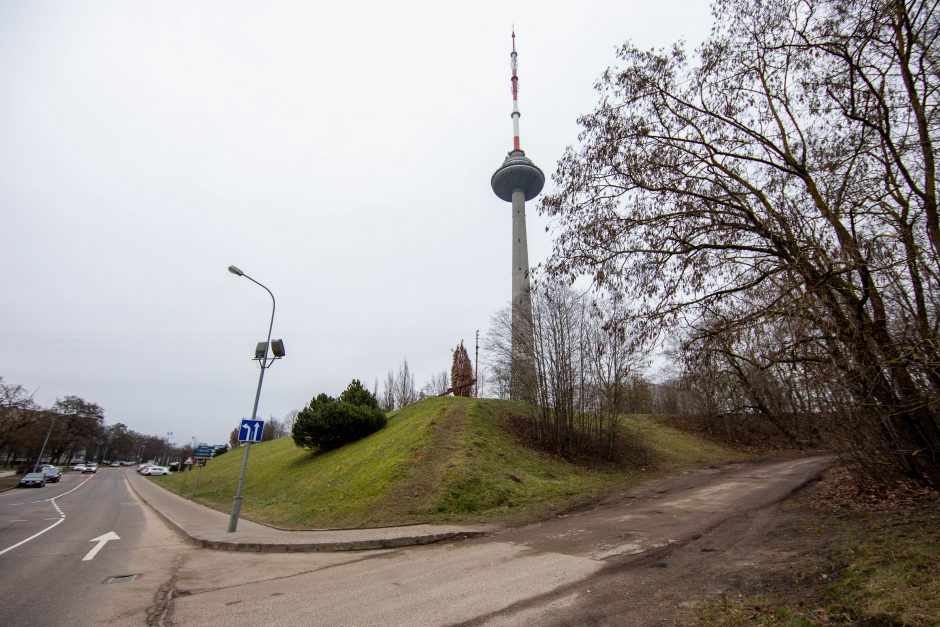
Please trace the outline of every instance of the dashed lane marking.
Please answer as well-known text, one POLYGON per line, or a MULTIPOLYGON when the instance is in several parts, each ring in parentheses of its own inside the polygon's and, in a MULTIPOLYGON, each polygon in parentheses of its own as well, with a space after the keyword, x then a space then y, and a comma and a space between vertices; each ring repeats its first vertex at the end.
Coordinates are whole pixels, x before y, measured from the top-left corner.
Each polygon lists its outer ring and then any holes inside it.
MULTIPOLYGON (((51 498, 45 500, 51 503, 60 516, 58 519, 49 526, 33 535, 15 544, 0 551, 0 556, 25 544, 49 531, 65 521, 66 516, 59 506, 56 502, 57 499, 74 491, 81 487, 95 475, 93 475, 83 481, 71 490, 51 498)), ((37 504, 45 501, 35 501, 37 504)))

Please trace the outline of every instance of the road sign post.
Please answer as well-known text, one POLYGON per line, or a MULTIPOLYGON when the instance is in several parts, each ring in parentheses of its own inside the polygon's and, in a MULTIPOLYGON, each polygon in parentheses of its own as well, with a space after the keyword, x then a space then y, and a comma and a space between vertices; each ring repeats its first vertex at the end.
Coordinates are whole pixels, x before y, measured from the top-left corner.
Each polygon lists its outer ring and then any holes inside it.
POLYGON ((238 441, 246 443, 244 455, 237 488, 236 496, 234 500, 232 513, 230 517, 229 532, 235 532, 240 511, 244 479, 246 472, 250 448, 252 442, 260 442, 263 429, 264 421, 254 419, 256 415, 258 400, 260 393, 264 370, 262 369, 253 411, 252 419, 243 419, 240 425, 238 441))
POLYGON ((195 498, 202 469, 205 464, 205 460, 200 458, 197 462, 197 468, 198 466, 197 474, 193 488, 192 497, 195 498))
POLYGON ((251 437, 245 439, 246 443, 244 455, 237 488, 229 521, 228 532, 232 533, 236 531, 242 498, 242 492, 251 443, 255 441, 260 442, 263 429, 263 421, 257 421, 257 412, 265 370, 277 360, 285 356, 284 346, 282 340, 276 340, 272 343, 271 339, 276 303, 273 293, 265 286, 249 276, 235 266, 229 266, 228 270, 234 275, 247 278, 268 292, 272 300, 271 317, 266 341, 257 345, 254 359, 259 362, 260 370, 259 378, 250 421, 243 421, 239 431, 240 441, 243 432, 251 437), (270 348, 273 352, 273 356, 269 360, 268 353, 270 348))

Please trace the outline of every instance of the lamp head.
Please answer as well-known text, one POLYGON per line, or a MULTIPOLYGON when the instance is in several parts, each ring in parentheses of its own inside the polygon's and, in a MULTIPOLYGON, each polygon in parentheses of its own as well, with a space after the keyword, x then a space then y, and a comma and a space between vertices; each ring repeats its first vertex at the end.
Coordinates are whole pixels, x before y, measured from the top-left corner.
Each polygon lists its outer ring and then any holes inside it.
POLYGON ((243 276, 244 274, 241 270, 233 265, 228 266, 228 271, 233 274, 237 276, 243 276))

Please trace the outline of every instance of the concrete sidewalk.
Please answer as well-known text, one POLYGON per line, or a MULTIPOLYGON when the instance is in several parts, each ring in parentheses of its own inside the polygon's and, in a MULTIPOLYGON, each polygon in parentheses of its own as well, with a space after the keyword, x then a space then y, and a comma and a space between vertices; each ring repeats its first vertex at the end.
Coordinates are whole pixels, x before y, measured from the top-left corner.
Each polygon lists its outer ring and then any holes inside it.
POLYGON ((378 528, 299 531, 281 530, 240 518, 235 533, 227 533, 229 515, 206 507, 167 491, 150 480, 129 469, 124 476, 133 492, 153 509, 179 533, 191 542, 204 548, 240 551, 271 552, 306 552, 378 549, 431 543, 448 539, 474 537, 493 532, 497 528, 492 525, 448 525, 426 524, 378 528))

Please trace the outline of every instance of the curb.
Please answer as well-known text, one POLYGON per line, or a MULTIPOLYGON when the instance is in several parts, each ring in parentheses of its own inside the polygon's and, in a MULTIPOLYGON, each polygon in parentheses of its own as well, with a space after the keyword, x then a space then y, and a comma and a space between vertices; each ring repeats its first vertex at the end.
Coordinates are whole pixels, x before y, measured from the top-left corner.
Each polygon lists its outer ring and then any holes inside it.
POLYGON ((190 534, 186 529, 169 515, 156 507, 134 487, 133 482, 125 475, 125 481, 133 493, 168 524, 174 531, 188 542, 202 548, 231 551, 284 553, 303 552, 324 552, 370 550, 422 545, 453 539, 464 539, 483 536, 491 532, 482 530, 478 531, 465 530, 415 536, 405 536, 394 538, 343 541, 292 543, 274 542, 270 543, 256 542, 233 542, 221 540, 214 540, 190 534))
POLYGON ((423 545, 451 539, 464 539, 486 535, 485 531, 461 531, 426 535, 422 536, 409 536, 387 539, 361 540, 337 542, 291 543, 242 543, 212 540, 190 536, 184 532, 192 543, 203 548, 219 550, 249 552, 292 553, 297 552, 327 552, 371 550, 423 545))

